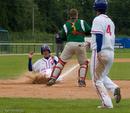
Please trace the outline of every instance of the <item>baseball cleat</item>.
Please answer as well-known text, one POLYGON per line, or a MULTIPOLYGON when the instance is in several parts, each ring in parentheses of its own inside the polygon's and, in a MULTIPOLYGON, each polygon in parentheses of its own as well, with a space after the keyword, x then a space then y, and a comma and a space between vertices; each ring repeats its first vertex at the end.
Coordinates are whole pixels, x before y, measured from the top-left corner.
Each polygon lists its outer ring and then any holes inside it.
POLYGON ((96 108, 106 108, 106 106, 102 105, 103 106, 99 106, 96 108))
POLYGON ((47 86, 51 86, 55 83, 55 79, 53 78, 51 78, 46 84, 47 86))
POLYGON ((79 82, 79 87, 86 87, 86 85, 85 80, 79 80, 78 84, 79 82))
POLYGON ((121 99, 120 88, 118 86, 115 90, 114 95, 116 104, 117 103, 119 103, 121 99))
POLYGON ((107 107, 103 105, 101 106, 96 107, 99 108, 114 108, 112 107, 107 107))

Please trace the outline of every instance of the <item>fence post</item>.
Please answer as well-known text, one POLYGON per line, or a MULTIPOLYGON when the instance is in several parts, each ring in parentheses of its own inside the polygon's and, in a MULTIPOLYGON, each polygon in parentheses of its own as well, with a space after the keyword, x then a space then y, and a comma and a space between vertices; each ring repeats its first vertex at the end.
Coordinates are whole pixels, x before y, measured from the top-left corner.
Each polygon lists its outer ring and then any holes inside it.
POLYGON ((52 37, 52 50, 54 53, 54 38, 56 37, 52 37))
POLYGON ((30 45, 28 45, 28 54, 30 50, 30 45))
POLYGON ((17 52, 17 44, 16 46, 16 54, 17 52))
POLYGON ((34 54, 35 52, 35 43, 34 45, 34 54))
POLYGON ((23 44, 22 46, 22 54, 23 52, 23 44))

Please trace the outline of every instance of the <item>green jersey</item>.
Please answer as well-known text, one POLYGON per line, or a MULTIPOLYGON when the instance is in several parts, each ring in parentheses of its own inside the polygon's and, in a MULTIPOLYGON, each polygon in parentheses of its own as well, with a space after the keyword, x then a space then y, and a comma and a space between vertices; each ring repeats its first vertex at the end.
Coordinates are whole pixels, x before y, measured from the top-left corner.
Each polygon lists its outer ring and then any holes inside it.
POLYGON ((77 20, 75 19, 77 18, 69 20, 71 21, 70 23, 69 21, 64 24, 62 29, 61 38, 66 39, 67 39, 67 42, 84 42, 84 35, 81 34, 84 34, 89 31, 91 30, 91 29, 87 23, 83 20, 79 19, 77 20), (75 31, 79 33, 74 34, 71 32, 75 31), (76 20, 75 24, 74 26, 71 22, 74 22, 76 20))

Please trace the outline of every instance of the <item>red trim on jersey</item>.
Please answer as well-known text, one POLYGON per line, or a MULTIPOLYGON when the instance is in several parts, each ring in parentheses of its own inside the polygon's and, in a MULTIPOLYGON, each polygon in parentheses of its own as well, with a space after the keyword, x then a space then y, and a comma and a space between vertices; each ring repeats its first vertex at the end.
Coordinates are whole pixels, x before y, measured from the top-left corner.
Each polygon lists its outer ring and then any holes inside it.
POLYGON ((98 15, 106 18, 110 18, 106 15, 104 14, 100 14, 102 15, 98 15))
POLYGON ((46 69, 50 68, 49 67, 47 61, 45 61, 42 57, 42 59, 46 64, 46 69))
POLYGON ((103 32, 99 31, 91 31, 91 33, 96 33, 103 34, 103 32))
POLYGON ((51 57, 48 61, 49 69, 51 66, 51 62, 49 62, 53 59, 51 57))

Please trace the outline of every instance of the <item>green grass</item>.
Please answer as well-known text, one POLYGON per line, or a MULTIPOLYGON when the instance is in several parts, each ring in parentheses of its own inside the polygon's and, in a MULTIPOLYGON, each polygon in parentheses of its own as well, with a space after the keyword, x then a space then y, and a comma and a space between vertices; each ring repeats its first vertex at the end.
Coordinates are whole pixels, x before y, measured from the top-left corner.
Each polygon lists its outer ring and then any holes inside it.
POLYGON ((112 109, 97 109, 97 106, 100 105, 101 105, 101 101, 98 99, 48 99, 30 98, 0 98, 0 104, 1 102, 0 108, 1 112, 5 110, 10 110, 10 111, 14 110, 25 111, 25 113, 102 113, 100 112, 107 113, 129 113, 130 111, 130 106, 129 108, 130 103, 130 99, 122 99, 120 103, 118 104, 116 104, 114 100, 112 100, 113 102, 114 108, 112 109))
POLYGON ((130 62, 124 62, 126 63, 122 62, 118 63, 117 62, 112 64, 114 65, 112 66, 109 74, 107 75, 111 78, 117 80, 130 80, 130 69, 129 71, 130 67, 130 62))
MULTIPOLYGON (((116 80, 130 80, 130 69, 129 71, 130 67, 130 62, 124 62, 126 63, 122 62, 114 62, 112 66, 108 75, 111 79, 116 80)), ((91 79, 90 69, 88 70, 87 79, 91 79)))
MULTIPOLYGON (((0 79, 6 79, 15 78, 21 75, 23 72, 28 71, 28 55, 2 55, 4 56, 0 56, 0 79)), ((123 79, 130 80, 129 71, 130 63, 113 63, 113 65, 108 76, 112 77, 110 78, 113 79, 123 79)), ((130 58, 130 53, 115 53, 115 58, 130 58)), ((38 60, 38 59, 42 58, 42 55, 34 55, 33 59, 32 60, 32 64, 38 60)), ((91 58, 91 52, 87 52, 87 58, 91 58)), ((91 79, 90 72, 90 68, 88 72, 87 78, 91 79)), ((76 59, 76 55, 75 55, 71 58, 76 59)))
POLYGON ((27 55, 12 55, 10 56, 0 56, 0 73, 1 71, 0 75, 0 79, 5 79, 14 78, 18 76, 20 76, 21 73, 25 71, 27 71, 28 58, 27 55))
POLYGON ((130 58, 130 52, 128 53, 122 52, 124 53, 115 53, 114 58, 130 58))

